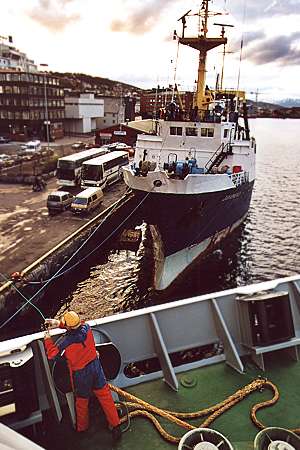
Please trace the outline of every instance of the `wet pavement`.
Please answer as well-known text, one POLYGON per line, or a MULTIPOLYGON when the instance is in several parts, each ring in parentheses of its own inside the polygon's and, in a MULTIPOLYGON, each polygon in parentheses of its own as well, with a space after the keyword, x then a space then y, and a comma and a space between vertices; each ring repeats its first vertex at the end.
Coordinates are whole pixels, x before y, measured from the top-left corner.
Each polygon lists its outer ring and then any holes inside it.
MULTIPOLYGON (((122 182, 116 183, 108 188, 104 193, 103 203, 92 213, 86 217, 74 216, 70 210, 51 216, 47 212, 46 201, 49 193, 57 189, 56 179, 51 179, 48 183, 46 191, 40 192, 32 192, 32 186, 5 184, 0 184, 0 263, 1 283, 15 271, 21 271, 83 225, 121 197, 126 192, 126 185, 122 182)), ((82 189, 71 190, 74 195, 82 189)))

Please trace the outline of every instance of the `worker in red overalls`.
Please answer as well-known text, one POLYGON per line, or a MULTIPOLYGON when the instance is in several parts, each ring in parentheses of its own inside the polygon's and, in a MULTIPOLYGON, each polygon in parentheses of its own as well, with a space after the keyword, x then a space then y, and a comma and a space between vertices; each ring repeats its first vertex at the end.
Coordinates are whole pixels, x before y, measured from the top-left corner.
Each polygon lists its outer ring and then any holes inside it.
POLYGON ((112 397, 110 389, 106 381, 105 377, 96 349, 93 335, 89 325, 81 321, 77 313, 73 311, 69 311, 65 313, 60 321, 55 319, 46 319, 45 324, 47 330, 45 333, 45 347, 48 359, 52 359, 60 355, 66 358, 69 368, 73 390, 75 395, 75 399, 76 417, 77 421, 76 428, 79 433, 87 430, 89 425, 89 416, 88 411, 89 397, 94 393, 102 407, 110 427, 112 430, 113 439, 118 440, 121 436, 120 421, 117 410, 112 397), (50 338, 49 328, 57 328, 55 327, 65 328, 67 332, 62 340, 57 344, 50 338))

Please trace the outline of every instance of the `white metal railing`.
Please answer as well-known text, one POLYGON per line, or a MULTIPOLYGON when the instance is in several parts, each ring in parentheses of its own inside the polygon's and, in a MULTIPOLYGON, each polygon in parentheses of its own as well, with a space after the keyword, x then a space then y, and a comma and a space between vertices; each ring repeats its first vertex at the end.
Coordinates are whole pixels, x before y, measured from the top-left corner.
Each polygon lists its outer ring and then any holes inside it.
POLYGON ((249 181, 249 172, 244 172, 244 171, 242 172, 234 173, 230 175, 229 176, 235 186, 238 186, 245 183, 249 181))

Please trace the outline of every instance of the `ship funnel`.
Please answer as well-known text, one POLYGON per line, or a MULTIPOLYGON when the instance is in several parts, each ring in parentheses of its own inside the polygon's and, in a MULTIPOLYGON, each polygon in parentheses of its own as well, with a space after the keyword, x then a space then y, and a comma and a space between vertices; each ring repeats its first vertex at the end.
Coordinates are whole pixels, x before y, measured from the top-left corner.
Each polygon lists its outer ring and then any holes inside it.
POLYGON ((199 428, 190 431, 183 436, 180 441, 178 446, 178 450, 233 450, 233 447, 227 439, 220 433, 214 430, 206 428, 199 428))
POLYGON ((259 432, 256 436, 254 442, 254 450, 296 450, 300 449, 300 438, 294 433, 288 430, 282 428, 274 427, 269 427, 259 432))

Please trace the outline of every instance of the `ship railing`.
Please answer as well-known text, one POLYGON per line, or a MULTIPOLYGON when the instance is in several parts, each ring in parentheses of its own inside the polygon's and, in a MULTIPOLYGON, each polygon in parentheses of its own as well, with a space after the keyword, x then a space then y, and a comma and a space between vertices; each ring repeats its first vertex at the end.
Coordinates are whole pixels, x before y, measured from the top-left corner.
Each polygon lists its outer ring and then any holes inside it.
POLYGON ((229 175, 229 177, 232 181, 233 183, 236 187, 248 182, 249 182, 249 172, 243 171, 242 172, 234 173, 229 175))

